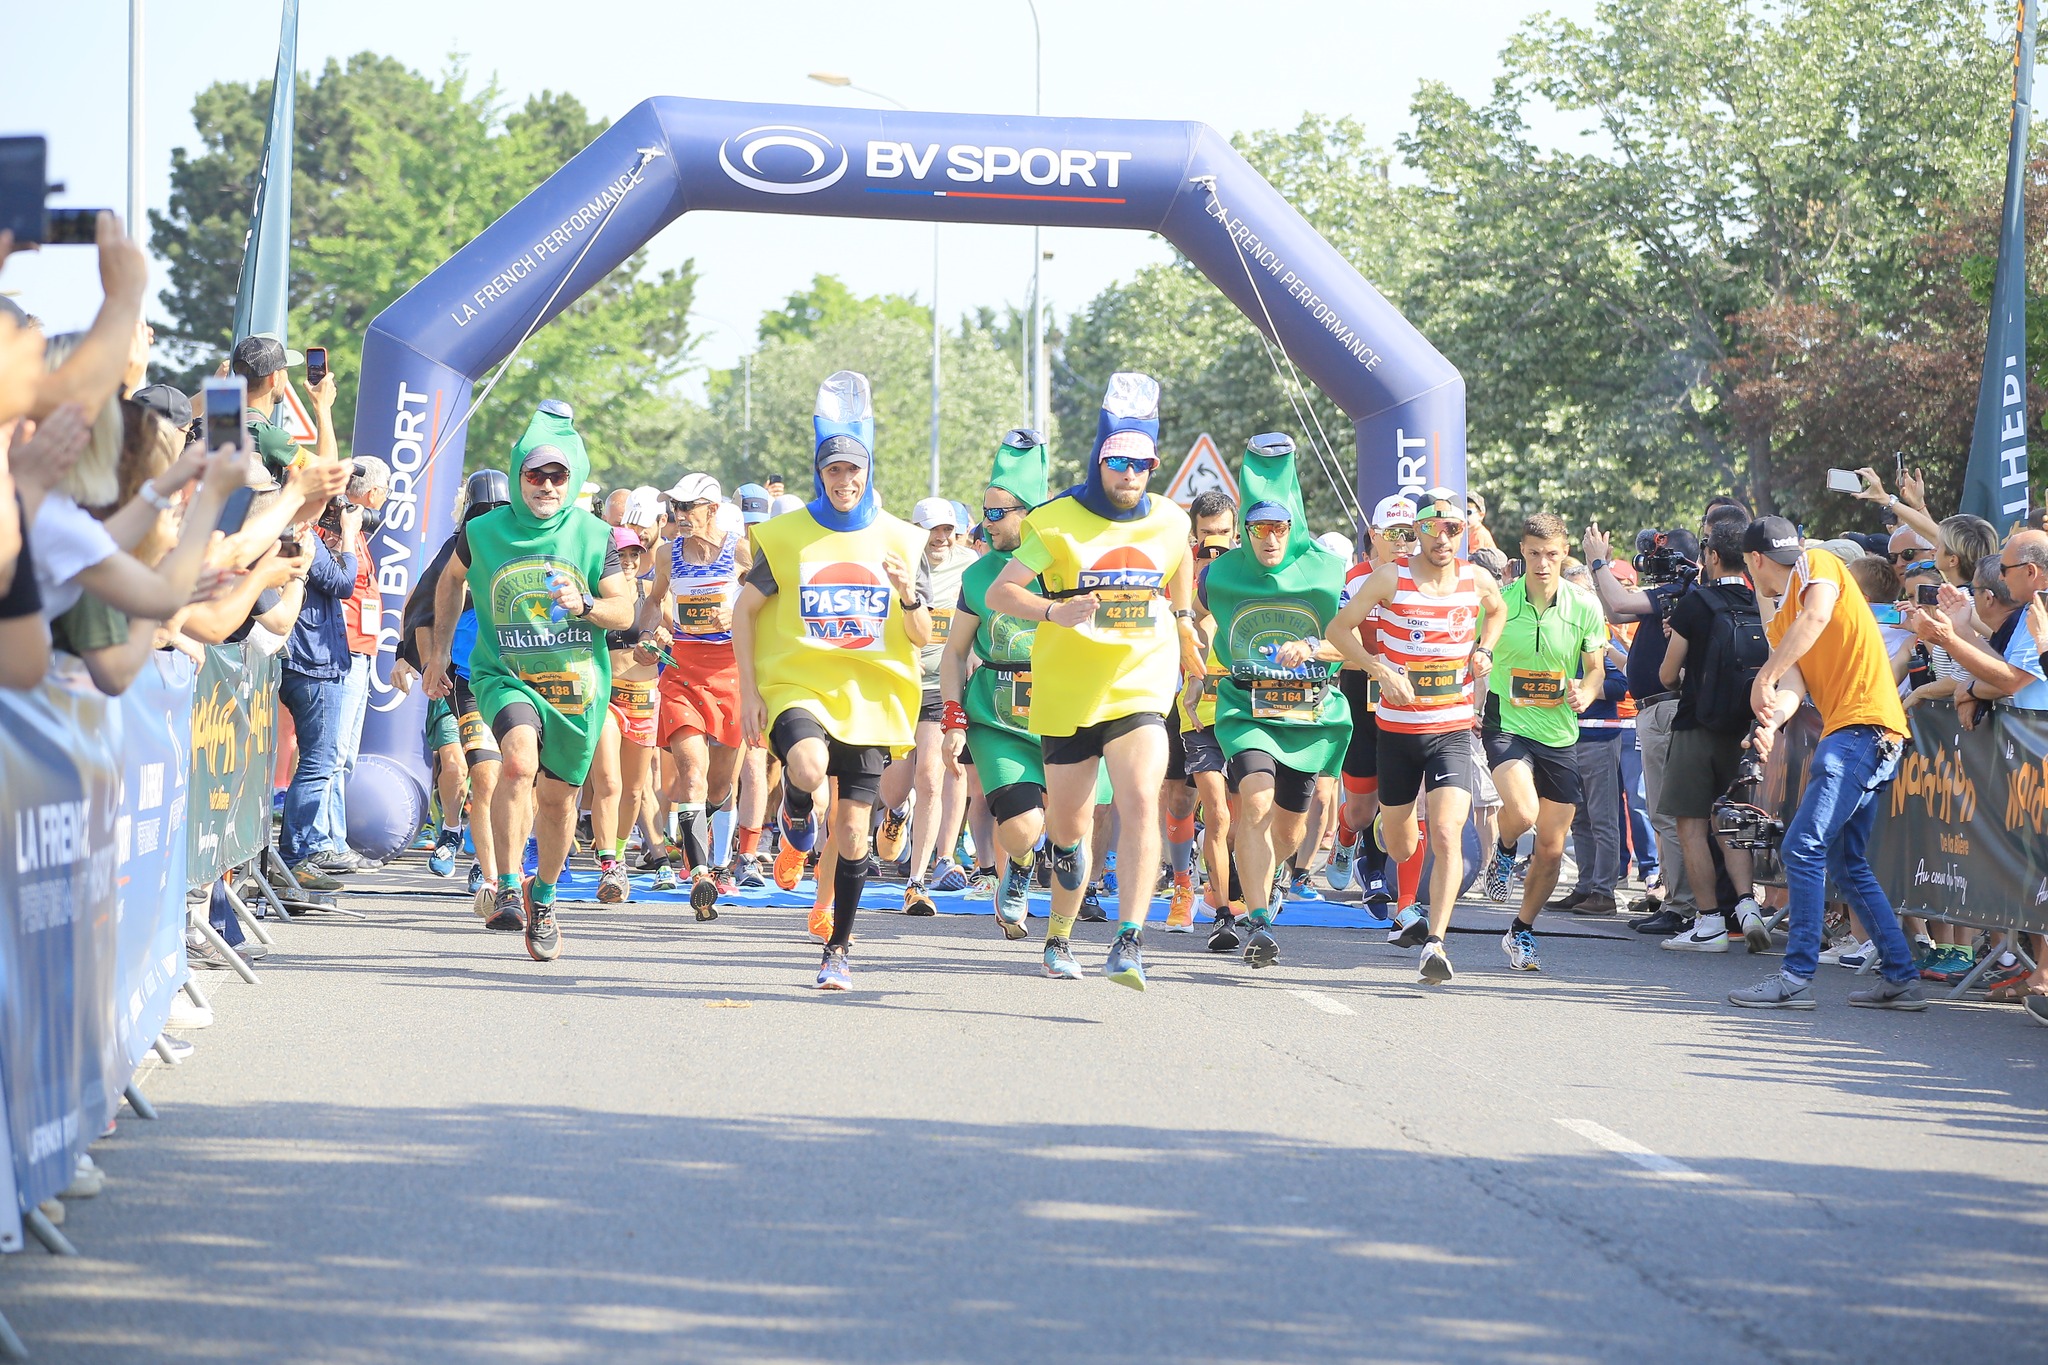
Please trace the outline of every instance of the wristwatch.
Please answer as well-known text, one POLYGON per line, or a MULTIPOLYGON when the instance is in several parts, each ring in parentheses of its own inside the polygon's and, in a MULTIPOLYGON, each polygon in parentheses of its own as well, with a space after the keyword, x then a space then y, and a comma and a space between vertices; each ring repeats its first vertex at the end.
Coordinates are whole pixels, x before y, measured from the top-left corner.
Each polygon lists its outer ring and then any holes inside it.
POLYGON ((174 505, 171 499, 157 490, 152 480, 145 480, 138 490, 138 494, 147 505, 160 512, 170 511, 174 505))
POLYGON ((581 609, 578 614, 579 619, 588 617, 594 608, 596 599, 586 591, 581 597, 581 609))
POLYGON ((897 600, 904 611, 913 611, 929 607, 929 602, 921 597, 913 597, 907 598, 899 596, 897 600))
POLYGON ((1592 561, 1589 567, 1589 573, 1596 574, 1609 565, 1610 560, 1604 558, 1600 558, 1592 561))

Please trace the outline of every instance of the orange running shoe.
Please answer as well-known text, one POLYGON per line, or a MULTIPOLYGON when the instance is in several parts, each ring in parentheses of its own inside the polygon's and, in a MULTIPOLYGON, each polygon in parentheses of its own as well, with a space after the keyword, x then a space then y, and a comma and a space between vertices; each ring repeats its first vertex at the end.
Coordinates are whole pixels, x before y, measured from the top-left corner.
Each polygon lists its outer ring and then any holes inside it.
POLYGON ((910 803, 906 800, 905 807, 888 809, 875 837, 875 851, 878 858, 885 863, 901 859, 906 841, 906 830, 910 803))
POLYGON ((821 884, 809 916, 808 931, 813 938, 821 942, 829 940, 833 926, 832 897, 828 888, 821 884))
POLYGON ((1191 933, 1193 928, 1195 895, 1191 876, 1187 871, 1174 874, 1170 895, 1170 905, 1165 927, 1167 933, 1191 933))
POLYGON ((781 844, 773 866, 773 878, 777 886, 784 891, 793 891, 802 879, 806 860, 806 853, 785 838, 781 844))

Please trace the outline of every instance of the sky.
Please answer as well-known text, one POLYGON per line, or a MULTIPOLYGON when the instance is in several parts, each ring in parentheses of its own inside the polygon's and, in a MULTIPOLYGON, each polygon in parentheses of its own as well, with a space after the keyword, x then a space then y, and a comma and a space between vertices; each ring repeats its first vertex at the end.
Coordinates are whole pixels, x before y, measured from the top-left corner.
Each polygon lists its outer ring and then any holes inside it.
MULTIPOLYGON (((585 0, 573 6, 517 0, 301 0, 300 71, 368 48, 434 74, 458 60, 480 81, 494 76, 512 104, 541 89, 568 90, 594 113, 614 118, 654 94, 840 106, 874 101, 806 79, 814 70, 841 73, 914 109, 1023 114, 1033 110, 1033 24, 1027 0, 886 0, 832 5, 815 0, 756 0, 751 4, 585 0)), ((1553 0, 1547 6, 1498 0, 1270 0, 1258 6, 1209 0, 1037 0, 1043 35, 1043 111, 1050 115, 1201 120, 1225 132, 1292 126, 1306 113, 1357 118, 1385 146, 1409 123, 1409 103, 1421 81, 1438 79, 1472 100, 1487 98, 1507 39, 1540 11, 1588 22, 1595 0, 1553 0)), ((698 362, 728 367, 753 346, 757 319, 821 273, 837 275, 857 292, 932 297, 934 238, 929 225, 732 214, 687 214, 649 246, 653 269, 696 258, 698 362)), ((122 208, 126 194, 128 0, 64 0, 64 4, 16 7, 6 24, 15 61, 0 88, 0 133, 42 133, 50 139, 51 178, 67 185, 51 204, 122 208)), ((198 0, 145 0, 145 202, 160 211, 167 205, 172 148, 198 146, 190 114, 195 94, 215 81, 262 81, 274 70, 281 3, 261 0, 231 8, 198 0)), ((938 234, 938 295, 943 316, 1025 303, 1031 271, 1031 229, 950 224, 938 234)), ((1168 249, 1147 234, 1050 228, 1043 237, 1046 304, 1063 316, 1148 263, 1169 259, 1168 249)), ((59 247, 8 261, 0 285, 58 333, 88 324, 100 294, 91 250, 59 247)), ((1536 123, 1538 136, 1569 140, 1577 130, 1536 123)))

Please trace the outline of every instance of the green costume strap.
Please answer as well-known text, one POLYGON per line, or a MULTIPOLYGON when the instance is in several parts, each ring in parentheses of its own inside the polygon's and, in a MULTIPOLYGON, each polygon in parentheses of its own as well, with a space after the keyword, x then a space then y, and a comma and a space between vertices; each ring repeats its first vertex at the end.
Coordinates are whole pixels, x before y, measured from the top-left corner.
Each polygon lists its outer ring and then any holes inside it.
POLYGON ((1246 527, 1239 526, 1244 543, 1211 562, 1204 581, 1204 596, 1217 625, 1215 652, 1228 673, 1216 686, 1216 733, 1226 756, 1257 748, 1297 771, 1337 774, 1352 730, 1349 704, 1331 684, 1337 666, 1313 660, 1297 673, 1279 667, 1273 656, 1282 644, 1310 638, 1323 639, 1337 611, 1346 566, 1343 560, 1316 545, 1310 535, 1295 467, 1294 444, 1283 435, 1255 436, 1246 451, 1242 467, 1240 512, 1264 501, 1287 507, 1292 515, 1286 550, 1276 567, 1259 564, 1246 527))
POLYGON ((589 460, 565 406, 549 402, 536 414, 509 457, 512 502, 468 521, 469 582, 479 628, 470 661, 471 686, 486 722, 515 700, 532 704, 542 719, 540 762, 550 774, 575 785, 585 780, 602 729, 611 690, 611 661, 600 631, 576 616, 557 621, 550 577, 563 578, 580 593, 597 596, 611 530, 600 518, 574 505, 573 498, 589 476, 589 460), (569 471, 562 510, 543 520, 527 507, 521 476, 525 458, 548 446, 569 471))

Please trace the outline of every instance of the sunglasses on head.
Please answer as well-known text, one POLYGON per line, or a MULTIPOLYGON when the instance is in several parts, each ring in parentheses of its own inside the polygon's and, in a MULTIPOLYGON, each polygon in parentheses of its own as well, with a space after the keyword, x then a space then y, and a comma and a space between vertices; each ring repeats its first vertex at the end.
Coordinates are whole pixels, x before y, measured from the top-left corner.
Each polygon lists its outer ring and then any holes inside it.
POLYGON ((984 506, 982 512, 984 520, 991 524, 995 524, 1014 514, 1022 516, 1026 509, 1019 507, 1000 507, 984 506))
POLYGON ((522 477, 525 482, 536 487, 545 486, 565 487, 571 476, 567 469, 557 465, 551 465, 522 471, 522 477))
POLYGON ((1911 576, 1916 574, 1934 572, 1937 567, 1933 559, 1915 561, 1907 565, 1904 572, 1906 576, 1911 576))
POLYGON ((1265 539, 1275 539, 1284 538, 1291 528, 1291 523, 1284 521, 1266 521, 1249 522, 1247 529, 1250 535, 1265 539))
POLYGON ((1113 472, 1122 473, 1140 472, 1149 473, 1158 467, 1159 461, 1155 458, 1120 455, 1103 456, 1102 463, 1103 467, 1113 472))

